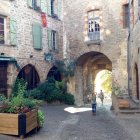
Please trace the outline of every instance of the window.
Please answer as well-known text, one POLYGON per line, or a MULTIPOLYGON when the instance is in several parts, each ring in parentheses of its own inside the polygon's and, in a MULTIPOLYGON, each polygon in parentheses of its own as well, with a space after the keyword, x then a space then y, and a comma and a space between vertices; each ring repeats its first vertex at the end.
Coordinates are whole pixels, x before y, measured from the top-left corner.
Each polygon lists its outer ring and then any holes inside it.
POLYGON ((140 20, 140 0, 138 0, 138 16, 140 20))
POLYGON ((62 0, 50 0, 46 1, 48 2, 47 6, 48 4, 48 15, 54 18, 58 18, 61 19, 61 12, 62 4, 62 0))
POLYGON ((49 50, 56 50, 57 48, 57 39, 58 35, 56 31, 49 29, 48 30, 48 46, 49 50))
POLYGON ((0 44, 4 44, 5 42, 5 38, 4 35, 5 37, 4 24, 5 24, 4 19, 3 17, 0 17, 0 44))
POLYGON ((100 27, 99 23, 100 21, 99 14, 99 10, 95 10, 93 11, 89 11, 88 14, 88 36, 91 41, 94 40, 92 41, 96 40, 100 40, 100 27))
POLYGON ((129 26, 129 4, 125 4, 124 6, 123 4, 123 15, 124 13, 123 18, 123 27, 126 28, 129 26))
POLYGON ((41 0, 28 0, 28 6, 33 9, 36 10, 41 10, 41 0))

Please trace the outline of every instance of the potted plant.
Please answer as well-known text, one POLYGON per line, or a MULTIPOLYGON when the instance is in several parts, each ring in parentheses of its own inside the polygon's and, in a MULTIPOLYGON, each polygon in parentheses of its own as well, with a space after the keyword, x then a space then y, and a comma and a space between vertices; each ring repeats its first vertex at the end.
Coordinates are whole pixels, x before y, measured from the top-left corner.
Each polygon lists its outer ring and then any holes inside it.
POLYGON ((25 134, 26 134, 32 130, 36 128, 37 128, 38 124, 37 117, 38 111, 36 105, 36 104, 33 100, 24 97, 24 93, 26 88, 26 85, 22 85, 21 82, 19 82, 17 87, 16 94, 13 94, 13 97, 9 99, 7 99, 3 96, 5 95, 0 95, 0 133, 3 134, 19 135, 22 139, 23 138, 25 134))

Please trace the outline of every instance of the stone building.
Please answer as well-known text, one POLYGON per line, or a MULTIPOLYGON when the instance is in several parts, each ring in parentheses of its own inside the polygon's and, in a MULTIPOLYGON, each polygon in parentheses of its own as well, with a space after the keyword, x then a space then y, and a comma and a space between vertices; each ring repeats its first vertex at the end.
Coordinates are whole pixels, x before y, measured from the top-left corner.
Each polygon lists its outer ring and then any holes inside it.
POLYGON ((103 0, 105 1, 99 0, 91 0, 93 1, 87 0, 74 0, 76 1, 69 0, 65 0, 64 3, 64 28, 65 32, 66 32, 69 56, 71 60, 73 59, 76 63, 75 77, 72 78, 70 84, 69 82, 71 92, 75 94, 75 97, 77 105, 80 105, 85 103, 87 99, 88 94, 94 91, 95 85, 94 83, 96 75, 102 70, 106 69, 112 72, 113 84, 121 87, 124 91, 124 93, 127 93, 127 82, 128 78, 127 71, 127 38, 128 36, 127 21, 126 17, 128 13, 128 1, 124 0, 103 0))
POLYGON ((0 24, 2 29, 0 29, 1 34, 0 47, 0 92, 11 93, 11 87, 17 77, 22 77, 28 81, 28 89, 35 87, 40 82, 46 80, 49 71, 53 70, 54 60, 66 60, 66 62, 73 61, 75 64, 75 73, 74 77, 71 77, 69 83, 68 82, 69 91, 74 94, 77 106, 86 103, 89 92, 94 91, 95 86, 94 83, 96 75, 102 70, 106 69, 112 72, 113 82, 118 85, 127 92, 128 79, 127 70, 127 36, 128 38, 127 19, 128 1, 124 0, 91 0, 63 0, 41 0, 37 1, 33 0, 0 0, 0 24), (43 21, 46 16, 47 22, 47 26, 43 28, 43 21))
POLYGON ((130 49, 130 67, 131 65, 130 74, 130 80, 129 78, 130 84, 130 88, 131 92, 130 93, 132 97, 133 100, 139 103, 140 97, 140 85, 139 81, 140 77, 139 73, 140 65, 140 35, 139 37, 140 31, 139 33, 140 27, 140 0, 134 0, 130 3, 131 5, 131 9, 130 11, 131 15, 130 20, 131 18, 130 23, 131 23, 130 30, 130 37, 128 41, 130 49))
POLYGON ((39 1, 33 0, 0 0, 0 92, 7 93, 8 95, 11 93, 11 89, 14 82, 17 77, 21 78, 21 77, 28 81, 28 89, 34 88, 40 82, 46 80, 48 73, 53 66, 53 61, 59 58, 59 59, 63 58, 63 33, 62 12, 62 1, 58 0, 57 3, 52 2, 48 0, 49 1, 43 0, 39 1))

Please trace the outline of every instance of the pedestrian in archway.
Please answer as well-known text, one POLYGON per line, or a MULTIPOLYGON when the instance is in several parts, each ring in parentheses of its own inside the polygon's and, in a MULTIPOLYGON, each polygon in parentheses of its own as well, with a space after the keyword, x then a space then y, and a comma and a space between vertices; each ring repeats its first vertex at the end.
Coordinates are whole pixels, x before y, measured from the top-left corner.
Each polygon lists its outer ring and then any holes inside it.
POLYGON ((96 95, 93 91, 91 101, 92 108, 92 111, 93 115, 96 115, 96 105, 97 107, 96 99, 96 95))
POLYGON ((102 90, 101 91, 100 89, 99 97, 101 101, 101 102, 103 106, 104 94, 102 90))

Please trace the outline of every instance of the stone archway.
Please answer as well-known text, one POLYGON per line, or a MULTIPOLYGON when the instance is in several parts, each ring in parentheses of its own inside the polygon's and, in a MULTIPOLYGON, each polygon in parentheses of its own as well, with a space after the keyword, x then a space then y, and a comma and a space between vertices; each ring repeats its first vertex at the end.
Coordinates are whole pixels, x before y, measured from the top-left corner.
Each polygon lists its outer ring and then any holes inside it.
POLYGON ((20 71, 17 77, 17 78, 21 79, 21 78, 25 80, 27 83, 27 89, 32 89, 36 87, 40 81, 39 75, 38 74, 34 66, 30 64, 29 64, 25 66, 20 70, 20 71))
POLYGON ((101 70, 106 69, 110 71, 112 71, 112 64, 110 60, 109 60, 107 56, 106 57, 103 53, 95 52, 89 52, 82 55, 77 59, 76 64, 75 81, 75 101, 76 105, 81 105, 85 104, 87 99, 87 95, 94 91, 94 84, 93 84, 97 73, 101 70))
POLYGON ((60 72, 56 66, 53 66, 49 71, 47 75, 47 79, 52 78, 57 81, 61 81, 62 79, 61 73, 60 72))

